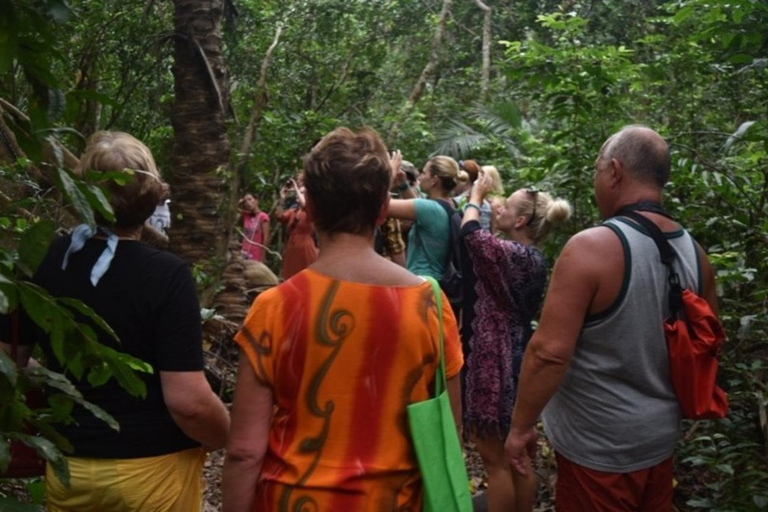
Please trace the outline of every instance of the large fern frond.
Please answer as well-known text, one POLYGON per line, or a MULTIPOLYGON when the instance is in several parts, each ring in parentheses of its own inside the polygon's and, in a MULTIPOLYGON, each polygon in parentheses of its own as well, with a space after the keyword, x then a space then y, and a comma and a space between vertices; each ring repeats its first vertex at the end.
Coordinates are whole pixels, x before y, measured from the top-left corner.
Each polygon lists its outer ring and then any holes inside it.
POLYGON ((488 137, 466 124, 456 120, 449 120, 445 128, 438 130, 436 134, 436 148, 431 157, 438 154, 447 155, 459 159, 468 158, 474 150, 490 141, 488 137))

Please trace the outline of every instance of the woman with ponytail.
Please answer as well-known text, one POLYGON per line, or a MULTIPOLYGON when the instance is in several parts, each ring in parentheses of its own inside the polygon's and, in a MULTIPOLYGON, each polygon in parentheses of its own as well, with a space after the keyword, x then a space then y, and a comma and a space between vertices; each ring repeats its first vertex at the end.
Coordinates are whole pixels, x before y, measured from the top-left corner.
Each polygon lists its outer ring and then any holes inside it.
POLYGON ((572 213, 568 202, 532 188, 516 190, 498 209, 496 227, 508 240, 500 240, 479 225, 480 209, 485 197, 494 190, 493 178, 482 170, 470 193, 470 199, 465 208, 461 234, 477 277, 477 299, 475 303, 467 363, 464 421, 464 431, 475 444, 488 474, 488 510, 492 512, 505 511, 528 512, 532 509, 536 493, 536 482, 532 472, 526 478, 512 472, 504 455, 504 440, 509 429, 523 353, 532 333, 531 321, 541 305, 547 274, 547 263, 538 247, 547 237, 553 225, 567 220, 572 213))
MULTIPOLYGON (((452 199, 453 192, 459 183, 467 180, 467 174, 459 169, 458 163, 452 158, 447 156, 436 156, 427 161, 418 179, 419 188, 429 199, 392 199, 389 203, 387 216, 402 220, 414 221, 409 233, 406 268, 417 275, 429 276, 439 279, 443 277, 444 269, 450 247, 450 227, 448 215, 445 210, 437 201, 441 201, 455 210, 455 205, 452 199)), ((393 186, 398 190, 406 181, 406 175, 401 169, 394 177, 393 186)), ((392 155, 393 169, 398 169, 402 158, 398 151, 392 155)))

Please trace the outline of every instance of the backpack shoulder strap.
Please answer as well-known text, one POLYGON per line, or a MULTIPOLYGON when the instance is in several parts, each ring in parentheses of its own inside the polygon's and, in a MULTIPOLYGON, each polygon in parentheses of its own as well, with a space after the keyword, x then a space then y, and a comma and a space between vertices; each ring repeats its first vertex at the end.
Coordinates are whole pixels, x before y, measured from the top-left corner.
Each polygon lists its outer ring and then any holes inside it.
POLYGON ((629 211, 619 210, 618 215, 624 216, 630 218, 645 229, 651 237, 656 245, 659 251, 662 263, 669 267, 672 263, 675 257, 675 253, 663 233, 657 225, 645 216, 641 215, 635 211, 629 211))
MULTIPOLYGON (((456 210, 448 200, 438 199, 434 199, 444 210, 448 216, 449 234, 449 249, 446 258, 446 265, 451 262, 452 257, 456 257, 460 258, 460 253, 458 250, 458 239, 459 233, 456 232, 454 219, 454 215, 458 215, 456 210), (457 255, 454 255, 454 251, 457 251, 457 255)), ((456 261, 460 261, 458 258, 456 261)))
POLYGON ((661 262, 666 266, 668 274, 668 279, 670 286, 668 299, 670 312, 671 317, 675 318, 680 310, 682 303, 682 289, 678 275, 673 266, 673 262, 676 256, 674 251, 661 230, 656 224, 649 219, 633 210, 629 209, 619 210, 618 215, 627 217, 644 227, 656 245, 660 255, 661 262))

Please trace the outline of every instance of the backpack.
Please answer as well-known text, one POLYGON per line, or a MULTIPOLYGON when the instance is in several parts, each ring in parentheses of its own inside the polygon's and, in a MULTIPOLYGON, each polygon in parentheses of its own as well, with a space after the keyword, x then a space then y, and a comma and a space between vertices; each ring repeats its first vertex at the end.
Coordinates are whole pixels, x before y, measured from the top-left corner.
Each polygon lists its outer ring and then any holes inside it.
POLYGON ((462 269, 460 243, 460 234, 462 218, 456 209, 446 200, 437 199, 436 201, 445 211, 448 216, 449 222, 449 248, 444 266, 443 277, 437 281, 441 288, 447 296, 458 322, 463 300, 462 269))
POLYGON ((659 205, 652 203, 640 203, 624 207, 617 213, 635 221, 647 230, 659 250, 661 261, 667 268, 670 288, 668 296, 670 315, 664 321, 664 331, 666 339, 671 383, 684 417, 691 419, 714 419, 726 417, 729 406, 727 395, 717 384, 718 357, 725 339, 725 334, 720 322, 706 301, 689 289, 683 289, 680 283, 679 276, 672 266, 676 254, 657 225, 636 212, 642 210, 660 214, 671 218, 659 205))

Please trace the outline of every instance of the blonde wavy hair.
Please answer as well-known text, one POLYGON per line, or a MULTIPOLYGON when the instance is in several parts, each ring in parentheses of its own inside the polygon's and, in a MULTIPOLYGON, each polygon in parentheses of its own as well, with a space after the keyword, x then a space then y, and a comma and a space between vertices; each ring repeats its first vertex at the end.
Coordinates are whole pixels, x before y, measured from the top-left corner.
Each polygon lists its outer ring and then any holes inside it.
POLYGON ((519 208, 518 215, 530 215, 527 227, 527 233, 535 245, 542 243, 548 236, 553 226, 567 221, 572 216, 572 207, 568 201, 560 198, 553 198, 549 193, 538 190, 534 188, 527 188, 525 196, 519 203, 518 208, 519 208))
POLYGON ((443 190, 447 192, 452 191, 461 182, 465 182, 469 180, 469 176, 465 171, 461 171, 457 162, 452 157, 440 155, 430 158, 424 166, 423 170, 429 169, 431 175, 438 177, 443 190))
POLYGON ((90 171, 105 173, 110 172, 123 172, 131 176, 127 183, 121 185, 112 180, 105 181, 104 188, 108 191, 110 203, 115 215, 115 223, 109 223, 97 212, 97 224, 107 226, 111 224, 119 228, 134 228, 143 224, 151 215, 164 193, 164 187, 151 151, 141 142, 129 134, 121 132, 101 131, 93 134, 90 138, 85 152, 80 161, 76 171, 81 176, 90 171))

